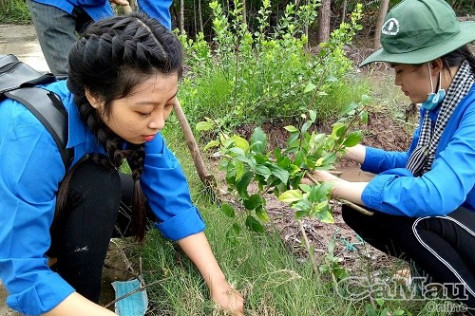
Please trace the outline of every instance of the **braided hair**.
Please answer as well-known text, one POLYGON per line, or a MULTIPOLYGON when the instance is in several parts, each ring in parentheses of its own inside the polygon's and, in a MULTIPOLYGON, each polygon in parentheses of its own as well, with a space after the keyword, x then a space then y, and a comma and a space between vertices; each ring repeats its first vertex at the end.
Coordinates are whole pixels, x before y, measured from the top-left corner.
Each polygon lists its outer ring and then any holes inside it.
MULTIPOLYGON (((86 91, 103 102, 103 115, 107 116, 111 115, 113 100, 128 96, 136 85, 157 74, 177 74, 181 77, 182 69, 182 50, 180 42, 172 33, 156 21, 141 13, 134 13, 126 16, 118 16, 105 19, 90 25, 71 49, 69 56, 69 77, 67 83, 69 89, 74 95, 74 99, 82 119, 106 150, 107 156, 96 154, 92 154, 87 157, 108 169, 118 169, 126 158, 132 171, 134 183, 133 206, 132 220, 137 240, 142 240, 144 236, 146 214, 148 206, 140 185, 140 177, 143 171, 145 154, 143 144, 130 144, 110 130, 101 119, 96 109, 91 105, 86 97, 86 91)), ((68 184, 58 194, 58 207, 64 206, 68 184)), ((74 168, 71 168, 62 183, 69 182, 74 168)))

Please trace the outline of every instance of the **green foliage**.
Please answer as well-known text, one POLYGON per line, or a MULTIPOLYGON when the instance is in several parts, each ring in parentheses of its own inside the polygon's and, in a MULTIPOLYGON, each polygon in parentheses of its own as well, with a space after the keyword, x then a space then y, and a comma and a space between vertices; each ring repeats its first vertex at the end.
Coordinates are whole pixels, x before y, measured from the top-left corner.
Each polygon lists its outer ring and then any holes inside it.
POLYGON ((24 0, 0 0, 0 23, 12 23, 23 24, 30 23, 31 21, 29 10, 24 0))
MULTIPOLYGON (((286 148, 277 148, 267 153, 267 137, 264 131, 259 127, 255 129, 249 141, 238 135, 229 136, 226 132, 219 132, 219 140, 215 140, 208 144, 206 148, 219 146, 223 158, 220 163, 220 169, 226 171, 226 181, 230 190, 234 192, 246 211, 246 216, 245 224, 250 230, 261 233, 265 231, 262 224, 269 220, 266 208, 265 193, 272 193, 281 201, 286 203, 294 210, 297 219, 304 217, 314 217, 325 223, 334 223, 328 201, 330 199, 331 185, 326 183, 319 183, 311 185, 303 184, 302 180, 306 174, 314 170, 327 170, 332 168, 337 159, 337 155, 343 153, 346 147, 352 147, 359 143, 362 136, 360 131, 350 131, 351 127, 356 120, 366 122, 367 116, 363 105, 369 101, 367 97, 363 97, 361 103, 350 104, 345 110, 345 115, 334 124, 330 135, 310 130, 316 119, 316 112, 311 110, 306 115, 302 115, 302 123, 298 127, 291 125, 284 127, 290 136, 286 139, 286 148), (250 185, 255 182, 256 187, 250 185)), ((207 131, 214 128, 213 121, 209 119, 197 125, 200 131, 207 131)), ((234 217, 235 213, 231 206, 223 205, 221 209, 227 216, 234 217)), ((234 228, 229 234, 234 238, 239 231, 234 228)))
POLYGON ((270 0, 263 1, 256 20, 258 21, 257 31, 252 33, 242 19, 242 3, 238 0, 234 0, 234 8, 227 16, 218 2, 211 2, 210 6, 213 11, 213 29, 215 34, 212 45, 208 45, 201 33, 195 40, 181 36, 189 69, 180 91, 180 101, 193 125, 207 117, 218 122, 221 128, 232 128, 245 123, 260 123, 264 121, 291 118, 298 118, 300 114, 313 109, 320 119, 325 113, 338 114, 343 105, 327 99, 324 109, 319 102, 321 98, 331 96, 335 90, 342 91, 346 86, 350 95, 352 90, 346 81, 348 73, 352 66, 351 61, 345 57, 343 46, 349 43, 355 31, 359 29, 357 22, 361 14, 361 6, 353 13, 351 22, 343 25, 333 33, 329 42, 321 46, 318 53, 308 51, 308 38, 304 30, 316 20, 318 1, 312 0, 298 8, 293 4, 288 4, 273 33, 269 32, 270 0))

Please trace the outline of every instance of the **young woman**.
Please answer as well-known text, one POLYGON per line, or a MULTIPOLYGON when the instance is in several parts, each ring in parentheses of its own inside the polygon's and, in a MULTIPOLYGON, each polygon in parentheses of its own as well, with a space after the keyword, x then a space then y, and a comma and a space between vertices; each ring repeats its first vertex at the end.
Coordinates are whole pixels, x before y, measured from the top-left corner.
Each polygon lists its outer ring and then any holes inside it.
POLYGON ((475 58, 466 45, 475 40, 475 22, 459 23, 452 8, 443 0, 405 0, 389 12, 382 30, 381 48, 365 60, 362 65, 378 61, 390 63, 395 72, 395 82, 413 103, 421 103, 419 126, 415 132, 408 152, 389 152, 360 145, 348 149, 344 157, 361 163, 361 169, 377 174, 370 182, 347 182, 323 171, 316 171, 315 176, 321 181, 331 181, 334 185, 332 196, 363 205, 374 211, 374 216, 364 215, 344 206, 343 215, 345 222, 370 244, 383 251, 411 262, 412 272, 418 272, 421 277, 429 276, 431 281, 443 284, 451 296, 470 307, 475 308, 475 162, 475 58))
POLYGON ((177 160, 168 149, 160 133, 174 105, 182 68, 182 53, 180 43, 169 31, 154 20, 140 14, 109 18, 91 25, 73 47, 69 57, 69 79, 43 86, 60 97, 68 113, 68 148, 75 150, 72 168, 65 170, 60 153, 51 135, 32 113, 19 103, 6 99, 0 103, 0 261, 0 278, 9 292, 8 305, 21 313, 31 315, 113 315, 114 313, 96 304, 99 299, 102 267, 110 239, 116 222, 121 196, 128 197, 133 190, 133 230, 139 239, 143 238, 148 209, 154 215, 155 225, 166 237, 175 240, 197 267, 210 289, 211 296, 220 307, 242 316, 243 298, 227 282, 211 250, 203 231, 205 227, 198 210, 191 201, 186 180, 177 160), (119 175, 117 170, 126 158, 132 170, 132 176, 119 175), (48 257, 58 258, 54 268, 48 267, 48 257))

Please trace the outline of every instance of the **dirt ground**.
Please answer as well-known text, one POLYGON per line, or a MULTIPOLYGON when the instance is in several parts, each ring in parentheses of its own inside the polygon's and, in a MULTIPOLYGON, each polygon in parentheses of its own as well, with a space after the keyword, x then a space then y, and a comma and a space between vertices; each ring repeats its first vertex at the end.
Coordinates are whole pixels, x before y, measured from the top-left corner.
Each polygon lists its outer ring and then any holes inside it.
MULTIPOLYGON (((368 246, 361 246, 361 242, 354 233, 343 221, 341 217, 341 206, 339 202, 333 201, 335 224, 331 225, 322 223, 317 220, 307 219, 303 220, 303 226, 319 258, 323 258, 327 252, 329 242, 335 239, 335 256, 341 258, 343 264, 350 269, 356 269, 361 262, 361 258, 369 260, 374 263, 384 265, 390 260, 382 253, 368 246)), ((48 70, 40 48, 32 25, 0 25, 0 54, 12 53, 39 70, 48 70)), ((392 150, 400 150, 406 148, 410 139, 405 129, 397 124, 387 115, 380 113, 371 115, 365 138, 363 143, 365 144, 392 150)), ((272 220, 279 229, 281 235, 289 249, 299 255, 304 256, 301 230, 292 212, 281 203, 271 196, 268 196, 267 208, 272 220)), ((105 305, 114 299, 114 293, 110 284, 116 280, 125 280, 130 279, 132 275, 122 252, 115 244, 111 244, 104 270, 101 304, 105 305)), ((371 175, 360 171, 357 165, 341 163, 338 168, 342 173, 341 177, 350 180, 370 180, 371 175)), ((265 128, 273 143, 277 144, 283 141, 285 137, 280 127, 269 126, 265 128)), ((6 292, 0 283, 0 316, 11 316, 18 315, 7 308, 5 304, 6 292)))

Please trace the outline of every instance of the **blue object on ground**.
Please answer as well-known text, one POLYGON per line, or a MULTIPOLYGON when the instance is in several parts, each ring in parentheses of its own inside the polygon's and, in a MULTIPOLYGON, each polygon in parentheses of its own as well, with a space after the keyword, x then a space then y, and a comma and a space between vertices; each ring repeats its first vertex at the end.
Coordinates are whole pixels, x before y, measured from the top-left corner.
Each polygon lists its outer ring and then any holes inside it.
MULTIPOLYGON (((142 316, 146 313, 148 305, 148 300, 146 290, 144 289, 122 299, 115 303, 115 311, 118 315, 123 316, 142 316)), ((117 299, 141 287, 140 280, 135 279, 128 281, 116 281, 112 283, 114 289, 116 294, 116 299, 117 299)))

